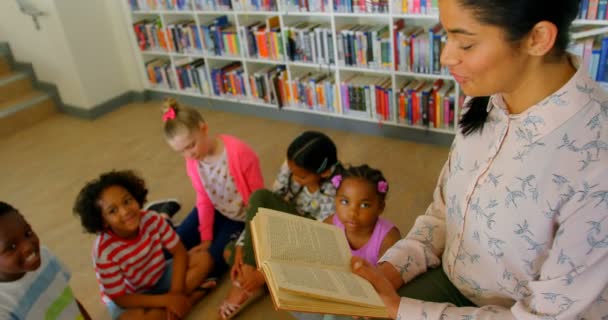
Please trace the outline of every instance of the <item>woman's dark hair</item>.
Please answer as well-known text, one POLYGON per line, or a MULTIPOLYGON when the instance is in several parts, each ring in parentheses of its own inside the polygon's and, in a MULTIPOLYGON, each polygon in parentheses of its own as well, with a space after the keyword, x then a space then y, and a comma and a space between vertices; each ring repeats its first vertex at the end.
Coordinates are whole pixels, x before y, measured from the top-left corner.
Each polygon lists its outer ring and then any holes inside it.
POLYGON ((348 178, 358 178, 363 179, 367 181, 373 186, 381 201, 385 201, 389 188, 388 183, 382 172, 380 170, 372 168, 365 164, 358 166, 351 166, 344 168, 341 172, 342 177, 342 181, 348 178), (379 183, 384 182, 384 192, 380 192, 379 183))
POLYGON ((80 217, 81 223, 85 230, 90 233, 97 233, 104 230, 104 226, 101 209, 98 204, 99 198, 103 191, 112 186, 120 186, 124 188, 131 194, 141 207, 146 201, 146 197, 148 193, 144 180, 137 175, 134 171, 128 170, 122 171, 113 171, 101 174, 98 178, 87 183, 81 190, 78 195, 73 208, 74 214, 80 217))
POLYGON ((19 211, 9 204, 5 202, 0 201, 0 216, 3 216, 10 213, 18 212, 19 211))
POLYGON ((337 154, 337 149, 333 141, 326 135, 320 132, 312 131, 305 131, 293 140, 293 141, 289 146, 287 152, 287 159, 293 161, 297 166, 317 174, 320 174, 338 163, 337 154))
MULTIPOLYGON (((554 46, 549 55, 556 57, 564 56, 569 43, 569 29, 579 10, 580 0, 457 0, 461 6, 472 11, 479 22, 483 24, 495 26, 504 30, 508 41, 516 43, 525 37, 538 22, 545 21, 553 23, 558 30, 554 46)), ((466 111, 462 116, 459 124, 462 134, 466 136, 477 131, 482 130, 488 115, 487 107, 490 97, 475 97, 470 99, 465 107, 466 111)))

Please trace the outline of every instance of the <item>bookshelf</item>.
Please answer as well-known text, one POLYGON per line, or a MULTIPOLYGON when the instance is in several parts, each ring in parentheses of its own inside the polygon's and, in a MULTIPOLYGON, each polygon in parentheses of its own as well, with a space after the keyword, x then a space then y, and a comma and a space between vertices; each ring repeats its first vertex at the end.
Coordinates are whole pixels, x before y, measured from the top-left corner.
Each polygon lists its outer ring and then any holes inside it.
MULTIPOLYGON (((438 63, 438 54, 442 45, 441 30, 434 29, 439 20, 435 0, 366 0, 122 0, 127 22, 134 52, 145 88, 153 92, 182 95, 247 104, 256 107, 289 110, 335 118, 453 134, 456 127, 463 98, 458 84, 438 63), (418 49, 407 47, 412 57, 401 53, 404 33, 409 42, 412 34, 429 36, 427 42, 416 42, 418 49), (368 53, 348 50, 348 44, 365 39, 369 39, 362 48, 368 53), (185 36, 189 41, 170 39, 181 34, 170 29, 193 30, 185 36), (317 50, 311 53, 298 46, 303 39, 317 50), (263 50, 258 41, 259 28, 265 32, 262 42, 269 45, 263 50), (429 6, 412 8, 412 4, 426 1, 429 6), (206 45, 207 34, 217 41, 206 45), (346 42, 340 36, 351 37, 346 42), (144 39, 147 35, 155 40, 144 39)), ((574 26, 608 26, 607 20, 577 19, 574 26)))

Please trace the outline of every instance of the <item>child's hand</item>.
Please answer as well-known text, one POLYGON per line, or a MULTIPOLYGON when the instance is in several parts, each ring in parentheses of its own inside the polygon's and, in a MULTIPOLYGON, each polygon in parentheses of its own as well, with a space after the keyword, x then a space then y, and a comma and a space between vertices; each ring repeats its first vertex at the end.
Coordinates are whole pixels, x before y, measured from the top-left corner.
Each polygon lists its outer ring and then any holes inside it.
POLYGON ((168 313, 178 317, 178 318, 182 318, 186 316, 191 307, 191 304, 189 300, 186 295, 175 293, 170 293, 165 295, 165 306, 167 309, 168 313))
POLYGON ((365 260, 354 255, 351 260, 351 267, 354 273, 362 277, 367 280, 372 284, 387 308, 387 310, 391 319, 395 319, 399 308, 400 298, 393 286, 389 281, 378 269, 371 265, 365 260))

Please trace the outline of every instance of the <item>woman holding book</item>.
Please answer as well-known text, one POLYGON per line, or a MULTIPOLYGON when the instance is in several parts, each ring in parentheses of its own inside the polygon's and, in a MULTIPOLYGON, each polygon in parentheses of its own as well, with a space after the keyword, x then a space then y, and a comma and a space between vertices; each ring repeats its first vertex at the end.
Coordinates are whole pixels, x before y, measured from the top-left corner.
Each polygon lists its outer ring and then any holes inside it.
POLYGON ((424 215, 418 217, 408 235, 386 252, 376 269, 360 259, 352 259, 353 270, 373 283, 393 319, 604 319, 608 314, 608 184, 608 95, 592 80, 577 58, 567 54, 568 30, 578 10, 579 0, 439 0, 440 19, 449 37, 441 58, 468 97, 448 161, 440 174, 433 201, 424 215))

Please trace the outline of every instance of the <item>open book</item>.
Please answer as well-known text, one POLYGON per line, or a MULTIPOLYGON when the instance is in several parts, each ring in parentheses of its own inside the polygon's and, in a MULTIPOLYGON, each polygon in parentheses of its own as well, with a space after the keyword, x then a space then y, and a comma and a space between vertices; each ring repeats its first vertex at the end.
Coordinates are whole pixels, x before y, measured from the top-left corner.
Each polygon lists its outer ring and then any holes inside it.
POLYGON ((251 233, 257 263, 266 279, 276 309, 316 313, 350 315, 383 318, 389 317, 386 308, 371 284, 361 277, 351 272, 350 262, 351 256, 349 245, 343 231, 334 226, 305 218, 260 207, 251 224, 251 233))

